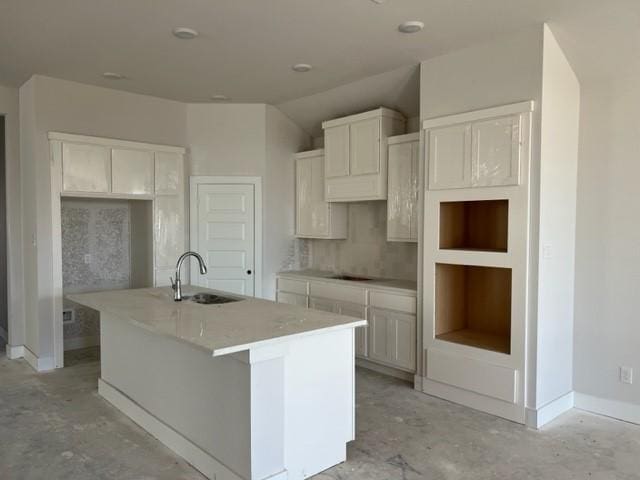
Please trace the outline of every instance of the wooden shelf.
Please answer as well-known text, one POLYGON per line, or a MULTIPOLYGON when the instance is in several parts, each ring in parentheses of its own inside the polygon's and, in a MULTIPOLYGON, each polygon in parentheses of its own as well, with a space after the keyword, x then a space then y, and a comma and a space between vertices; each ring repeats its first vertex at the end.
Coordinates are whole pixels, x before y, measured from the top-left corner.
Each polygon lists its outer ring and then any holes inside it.
POLYGON ((477 251, 508 252, 508 224, 509 204, 508 200, 487 200, 444 202, 440 203, 440 230, 439 241, 440 249, 451 249, 477 251))
POLYGON ((510 336, 489 333, 468 328, 445 333, 435 336, 440 340, 483 349, 508 354, 510 353, 510 336))
POLYGON ((436 263, 436 286, 435 337, 439 339, 508 354, 510 353, 511 325, 511 269, 505 268, 436 263))

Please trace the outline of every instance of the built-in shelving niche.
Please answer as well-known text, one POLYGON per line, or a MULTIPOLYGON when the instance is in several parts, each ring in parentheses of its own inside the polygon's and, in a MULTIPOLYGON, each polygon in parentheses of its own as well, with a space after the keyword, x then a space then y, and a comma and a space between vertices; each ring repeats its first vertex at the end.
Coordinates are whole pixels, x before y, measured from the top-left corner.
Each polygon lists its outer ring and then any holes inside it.
POLYGON ((508 246, 508 220, 509 204, 508 200, 502 199, 498 200, 484 200, 444 202, 440 203, 440 233, 439 244, 441 249, 473 250, 478 251, 507 252, 508 246))
POLYGON ((446 264, 437 263, 436 268, 436 290, 435 335, 437 339, 502 353, 510 354, 511 336, 511 309, 512 275, 511 269, 490 267, 446 264))

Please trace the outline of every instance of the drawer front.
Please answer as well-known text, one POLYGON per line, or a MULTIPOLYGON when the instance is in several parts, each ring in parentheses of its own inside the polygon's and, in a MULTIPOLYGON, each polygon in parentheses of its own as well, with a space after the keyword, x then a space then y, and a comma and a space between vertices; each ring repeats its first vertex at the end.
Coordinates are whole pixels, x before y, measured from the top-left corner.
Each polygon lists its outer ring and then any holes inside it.
POLYGON ((277 280, 277 287, 278 291, 282 291, 302 295, 307 295, 307 282, 302 280, 295 280, 287 278, 283 278, 279 277, 277 280))
POLYGON ((277 293, 277 302, 285 304, 302 306, 304 307, 308 307, 308 296, 304 295, 279 291, 277 293))
POLYGON ((337 302, 321 298, 309 297, 309 308, 326 312, 331 313, 338 313, 338 307, 337 302))
POLYGON ((340 284, 314 282, 310 282, 309 287, 310 295, 314 297, 320 297, 338 301, 348 302, 360 305, 366 305, 366 291, 364 288, 348 286, 340 284))
POLYGON ((369 295, 369 305, 374 307, 403 312, 415 315, 417 310, 416 303, 416 297, 401 295, 380 291, 370 290, 369 295))
POLYGON ((427 349, 427 377, 433 380, 511 403, 516 403, 517 395, 517 371, 511 368, 492 364, 482 361, 444 352, 436 349, 427 349))

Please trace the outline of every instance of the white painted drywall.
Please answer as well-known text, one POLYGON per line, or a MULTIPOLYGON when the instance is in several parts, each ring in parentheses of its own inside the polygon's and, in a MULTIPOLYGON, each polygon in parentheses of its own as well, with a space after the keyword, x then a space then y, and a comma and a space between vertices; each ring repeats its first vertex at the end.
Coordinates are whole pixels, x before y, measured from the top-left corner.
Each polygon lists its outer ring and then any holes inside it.
POLYGON ((576 246, 574 389, 582 394, 632 404, 636 412, 640 411, 640 200, 638 185, 640 174, 640 124, 638 120, 638 107, 640 103, 640 74, 611 81, 586 81, 582 83, 582 97, 578 189, 577 241, 576 246), (619 382, 619 369, 622 365, 634 367, 635 377, 633 386, 619 382))
POLYGON ((278 108, 314 137, 319 137, 323 134, 321 124, 324 121, 370 110, 383 106, 397 110, 409 117, 416 117, 419 112, 420 73, 418 65, 411 65, 380 74, 371 76, 315 94, 278 104, 278 108))
POLYGON ((187 144, 190 150, 190 162, 189 175, 233 175, 260 176, 264 175, 266 154, 265 150, 266 120, 266 109, 264 104, 188 104, 186 122, 187 144))
POLYGON ((51 250, 51 210, 49 145, 47 135, 48 131, 57 131, 172 145, 185 145, 186 106, 182 103, 40 76, 34 76, 20 88, 21 158, 22 169, 23 228, 25 291, 29 292, 25 302, 26 346, 40 359, 53 357, 53 344, 51 250))
POLYGON ((535 407, 539 408, 573 391, 573 347, 575 230, 576 216, 576 193, 578 154, 580 87, 578 80, 549 27, 545 25, 544 31, 541 120, 540 193, 537 320, 536 377, 536 390, 535 407))
MULTIPOLYGON (((5 158, 6 178, 7 243, 7 281, 9 345, 19 346, 24 344, 24 302, 22 252, 22 228, 20 166, 20 151, 19 94, 18 89, 5 87, 0 84, 0 115, 5 116, 5 142, 6 154, 5 158)), ((6 281, 3 277, 2 282, 6 281)))
POLYGON ((263 263, 263 297, 275 300, 276 285, 275 274, 284 269, 288 256, 294 252, 295 232, 295 174, 293 154, 310 148, 311 139, 305 131, 286 116, 278 109, 272 106, 266 106, 266 173, 263 185, 264 190, 263 263))

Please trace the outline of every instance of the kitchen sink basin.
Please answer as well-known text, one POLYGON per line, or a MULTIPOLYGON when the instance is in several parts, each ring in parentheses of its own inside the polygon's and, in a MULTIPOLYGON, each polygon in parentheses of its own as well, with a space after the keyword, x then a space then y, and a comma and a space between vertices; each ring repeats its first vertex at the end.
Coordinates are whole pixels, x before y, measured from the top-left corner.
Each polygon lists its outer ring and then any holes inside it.
POLYGON ((214 294, 206 293, 197 293, 191 296, 183 296, 183 300, 185 300, 201 304, 209 305, 210 304, 222 304, 235 302, 243 300, 242 298, 228 297, 214 294))
POLYGON ((336 275, 329 278, 334 279, 350 281, 369 281, 372 279, 368 278, 355 276, 345 275, 336 275))

